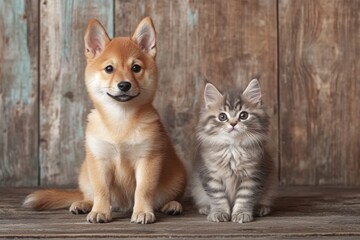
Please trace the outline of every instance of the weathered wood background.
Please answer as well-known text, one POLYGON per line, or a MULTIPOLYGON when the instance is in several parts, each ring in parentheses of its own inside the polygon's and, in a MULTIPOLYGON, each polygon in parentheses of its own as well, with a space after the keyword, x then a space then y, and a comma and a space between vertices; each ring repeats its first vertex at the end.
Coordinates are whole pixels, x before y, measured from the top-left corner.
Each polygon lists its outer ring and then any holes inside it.
POLYGON ((152 17, 158 33, 158 52, 157 61, 160 73, 160 84, 155 104, 180 156, 190 165, 193 130, 202 101, 203 80, 208 79, 224 90, 236 86, 243 86, 254 76, 260 74, 265 103, 272 118, 271 138, 279 150, 277 162, 280 182, 284 185, 360 185, 360 66, 360 0, 156 0, 0 0, 0 186, 26 186, 75 185, 79 168, 84 156, 84 133, 87 114, 91 106, 83 81, 85 62, 83 54, 83 36, 87 21, 91 18, 97 18, 104 24, 111 36, 130 35, 140 20, 147 15, 152 17))

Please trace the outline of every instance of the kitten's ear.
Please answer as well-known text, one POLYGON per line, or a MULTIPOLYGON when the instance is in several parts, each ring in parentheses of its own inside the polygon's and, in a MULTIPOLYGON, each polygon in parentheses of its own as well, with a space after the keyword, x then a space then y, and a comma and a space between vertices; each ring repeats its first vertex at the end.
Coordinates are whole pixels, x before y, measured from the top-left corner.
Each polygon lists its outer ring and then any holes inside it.
POLYGON ((132 40, 135 41, 140 48, 154 58, 156 55, 156 34, 154 26, 152 21, 150 17, 146 17, 140 22, 135 31, 132 37, 132 40))
POLYGON ((249 84, 245 90, 244 89, 243 95, 245 96, 251 101, 255 103, 259 103, 261 99, 261 91, 260 86, 258 80, 258 79, 254 78, 256 79, 251 80, 249 84))
POLYGON ((207 83, 205 87, 204 95, 205 105, 206 107, 210 107, 209 106, 219 102, 223 100, 223 96, 217 89, 213 84, 209 83, 207 83))
POLYGON ((103 52, 105 48, 105 47, 110 41, 110 39, 105 29, 101 24, 100 22, 95 19, 91 19, 88 24, 85 34, 84 38, 85 46, 85 56, 88 58, 93 58, 97 56, 103 52))

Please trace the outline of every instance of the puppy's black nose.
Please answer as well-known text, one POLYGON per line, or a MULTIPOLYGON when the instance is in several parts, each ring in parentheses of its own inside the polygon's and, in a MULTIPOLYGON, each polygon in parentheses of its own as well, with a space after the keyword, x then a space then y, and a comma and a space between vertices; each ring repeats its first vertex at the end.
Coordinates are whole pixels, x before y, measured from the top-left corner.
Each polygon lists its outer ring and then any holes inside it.
POLYGON ((131 83, 126 81, 123 81, 121 82, 117 85, 120 90, 124 92, 128 92, 126 91, 130 90, 131 86, 131 83))

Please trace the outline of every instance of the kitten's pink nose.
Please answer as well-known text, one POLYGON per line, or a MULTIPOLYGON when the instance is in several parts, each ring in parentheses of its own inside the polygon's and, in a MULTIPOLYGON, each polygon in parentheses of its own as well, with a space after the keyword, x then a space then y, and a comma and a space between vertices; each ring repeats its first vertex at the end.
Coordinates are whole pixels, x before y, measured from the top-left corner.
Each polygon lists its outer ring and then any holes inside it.
POLYGON ((233 127, 235 127, 237 124, 237 122, 234 122, 229 124, 233 127))

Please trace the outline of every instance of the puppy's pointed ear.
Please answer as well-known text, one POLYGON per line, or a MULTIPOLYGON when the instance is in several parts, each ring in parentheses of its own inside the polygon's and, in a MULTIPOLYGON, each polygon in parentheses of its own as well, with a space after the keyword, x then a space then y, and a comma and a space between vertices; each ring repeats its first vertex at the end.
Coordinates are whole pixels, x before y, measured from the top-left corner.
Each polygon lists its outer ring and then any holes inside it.
POLYGON ((205 87, 204 94, 205 105, 207 109, 210 106, 220 102, 224 100, 224 98, 222 94, 219 91, 213 84, 209 83, 207 83, 205 87))
POLYGON ((137 44, 143 51, 147 53, 154 58, 156 55, 156 32, 152 21, 150 17, 146 17, 140 22, 135 31, 132 37, 132 40, 137 43, 137 44))
POLYGON ((100 22, 95 19, 91 19, 88 23, 84 38, 85 46, 85 56, 88 58, 92 58, 96 57, 101 54, 104 50, 106 45, 110 42, 110 39, 105 29, 100 22))

